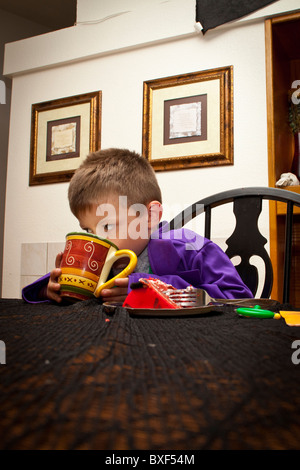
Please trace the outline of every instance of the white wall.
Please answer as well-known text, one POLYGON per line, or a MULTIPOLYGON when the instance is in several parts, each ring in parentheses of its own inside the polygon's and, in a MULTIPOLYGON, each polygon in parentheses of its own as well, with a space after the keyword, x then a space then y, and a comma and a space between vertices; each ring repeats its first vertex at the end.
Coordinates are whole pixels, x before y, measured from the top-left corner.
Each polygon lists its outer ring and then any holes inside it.
MULTIPOLYGON (((77 220, 70 214, 67 199, 67 183, 28 187, 29 163, 31 104, 102 89, 102 148, 113 146, 126 147, 141 152, 142 140, 143 81, 157 78, 230 65, 234 66, 234 165, 157 173, 166 207, 180 199, 181 209, 200 198, 218 191, 243 186, 268 186, 264 24, 264 17, 248 22, 244 20, 229 26, 211 31, 204 36, 194 31, 194 0, 176 0, 169 2, 147 0, 143 2, 123 0, 119 10, 120 0, 108 1, 104 10, 96 0, 78 1, 78 21, 98 20, 119 11, 132 12, 90 25, 86 24, 12 44, 6 50, 5 70, 13 79, 7 185, 3 287, 3 297, 20 297, 21 244, 33 242, 61 242, 68 231, 78 228, 77 220), (84 36, 85 42, 78 51, 77 46, 84 36), (172 17, 175 25, 172 31, 172 17), (182 19, 182 29, 178 18, 182 19), (134 37, 137 46, 133 47, 134 37)), ((277 5, 281 3, 287 11, 295 6, 294 0, 280 0, 277 5)), ((215 236, 223 238, 222 220, 215 236)))
POLYGON ((4 54, 4 45, 9 41, 15 41, 33 35, 42 34, 50 29, 0 9, 0 77, 1 83, 5 82, 5 105, 3 102, 3 95, 0 96, 0 295, 1 297, 2 277, 3 240, 4 233, 3 233, 5 205, 6 177, 8 144, 9 124, 10 112, 11 90, 11 79, 2 76, 2 66, 4 54))

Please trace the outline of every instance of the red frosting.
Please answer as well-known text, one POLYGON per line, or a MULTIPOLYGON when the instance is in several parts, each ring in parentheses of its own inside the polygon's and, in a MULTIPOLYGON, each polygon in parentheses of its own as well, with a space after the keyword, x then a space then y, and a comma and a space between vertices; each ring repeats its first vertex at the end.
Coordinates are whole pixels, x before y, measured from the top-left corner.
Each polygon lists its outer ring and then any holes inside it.
POLYGON ((181 308, 180 306, 170 299, 166 292, 170 290, 176 289, 170 285, 165 283, 158 279, 151 279, 140 279, 138 285, 131 285, 132 290, 131 291, 126 298, 123 304, 123 307, 140 308, 151 308, 158 309, 162 308, 173 309, 177 309, 181 308))

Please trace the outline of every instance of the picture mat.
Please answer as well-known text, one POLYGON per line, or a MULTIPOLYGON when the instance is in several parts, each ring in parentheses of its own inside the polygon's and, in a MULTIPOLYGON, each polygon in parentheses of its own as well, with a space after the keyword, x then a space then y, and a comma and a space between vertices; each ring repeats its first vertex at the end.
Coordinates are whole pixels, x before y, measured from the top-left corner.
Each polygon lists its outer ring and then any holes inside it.
POLYGON ((175 86, 153 90, 152 101, 152 120, 151 125, 152 129, 151 150, 151 160, 166 158, 183 157, 188 155, 211 154, 215 154, 220 153, 220 127, 221 123, 220 110, 220 79, 213 79, 195 83, 175 86), (207 140, 203 141, 163 145, 164 139, 164 101, 179 98, 200 95, 207 94, 207 140))
POLYGON ((36 174, 52 173, 53 172, 74 170, 79 166, 89 153, 90 149, 90 102, 76 105, 57 108, 52 110, 40 111, 38 116, 37 135, 37 151, 36 174), (50 161, 46 161, 47 145, 47 125, 48 121, 51 121, 75 117, 75 116, 81 115, 80 145, 80 157, 75 159, 67 159, 50 161))

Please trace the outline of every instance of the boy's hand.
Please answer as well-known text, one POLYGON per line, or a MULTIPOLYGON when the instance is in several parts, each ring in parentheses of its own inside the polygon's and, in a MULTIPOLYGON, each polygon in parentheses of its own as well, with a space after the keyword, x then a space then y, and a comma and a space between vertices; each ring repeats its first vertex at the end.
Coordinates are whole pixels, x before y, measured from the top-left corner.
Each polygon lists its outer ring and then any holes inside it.
POLYGON ((62 259, 63 253, 59 253, 56 257, 55 265, 56 267, 51 271, 46 293, 47 297, 49 300, 53 300, 59 303, 63 300, 62 299, 60 295, 60 284, 58 283, 58 279, 62 272, 60 268, 61 261, 62 259))
POLYGON ((104 289, 101 291, 101 295, 103 302, 111 301, 114 302, 121 302, 123 303, 128 293, 128 285, 129 279, 127 278, 118 278, 114 281, 114 285, 112 288, 108 289, 104 289))

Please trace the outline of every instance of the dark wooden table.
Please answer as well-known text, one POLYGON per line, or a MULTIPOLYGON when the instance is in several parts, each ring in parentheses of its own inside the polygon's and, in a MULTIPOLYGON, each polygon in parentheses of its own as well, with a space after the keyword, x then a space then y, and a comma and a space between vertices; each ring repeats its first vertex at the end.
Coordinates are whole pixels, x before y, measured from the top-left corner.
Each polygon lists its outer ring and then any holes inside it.
POLYGON ((31 305, 15 299, 2 299, 0 303, 0 340, 4 341, 6 349, 6 364, 0 364, 1 449, 77 449, 134 450, 269 449, 300 449, 300 366, 294 341, 300 340, 300 328, 287 326, 284 320, 241 318, 229 307, 222 312, 188 317, 155 318, 130 316, 125 309, 119 308, 110 316, 96 299, 67 306, 44 304, 31 305))

